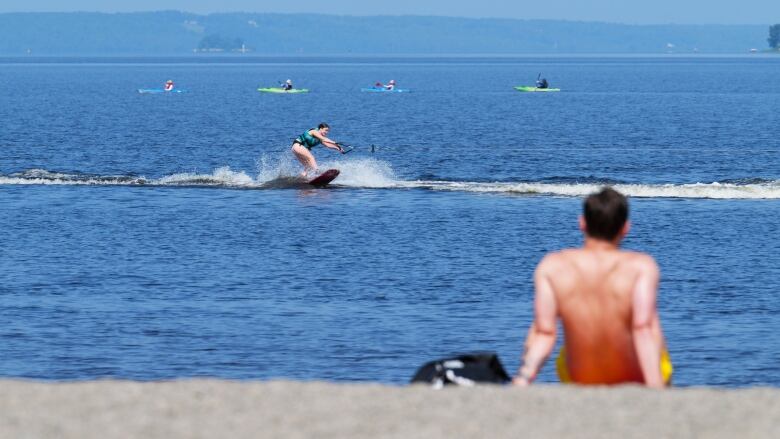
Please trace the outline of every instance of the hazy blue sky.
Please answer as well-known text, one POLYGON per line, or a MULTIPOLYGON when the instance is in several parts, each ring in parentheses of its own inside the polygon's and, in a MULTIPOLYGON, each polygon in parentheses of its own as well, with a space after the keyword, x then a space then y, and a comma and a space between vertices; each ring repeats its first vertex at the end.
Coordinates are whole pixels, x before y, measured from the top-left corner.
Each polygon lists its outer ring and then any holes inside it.
POLYGON ((530 19, 557 19, 646 24, 664 24, 668 23, 691 24, 771 24, 780 22, 780 0, 747 0, 737 1, 715 0, 520 0, 486 0, 466 2, 456 2, 452 0, 281 0, 276 1, 238 0, 145 0, 123 1, 97 0, 1 0, 0 12, 65 11, 83 10, 88 11, 121 12, 172 9, 201 13, 236 11, 295 13, 304 12, 355 15, 431 15, 473 17, 496 17, 530 19))

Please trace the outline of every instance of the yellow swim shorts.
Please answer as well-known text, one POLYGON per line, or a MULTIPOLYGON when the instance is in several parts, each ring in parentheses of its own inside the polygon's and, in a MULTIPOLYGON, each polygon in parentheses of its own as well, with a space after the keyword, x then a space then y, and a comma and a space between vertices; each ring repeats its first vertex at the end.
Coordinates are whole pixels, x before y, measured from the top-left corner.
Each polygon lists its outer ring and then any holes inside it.
MULTIPOLYGON (((572 381, 571 377, 570 377, 566 360, 566 355, 565 346, 561 346, 556 362, 556 367, 559 378, 562 383, 571 383, 572 381)), ((672 383, 671 382, 673 371, 673 367, 668 352, 665 348, 661 354, 660 363, 661 371, 664 382, 668 385, 672 383)))

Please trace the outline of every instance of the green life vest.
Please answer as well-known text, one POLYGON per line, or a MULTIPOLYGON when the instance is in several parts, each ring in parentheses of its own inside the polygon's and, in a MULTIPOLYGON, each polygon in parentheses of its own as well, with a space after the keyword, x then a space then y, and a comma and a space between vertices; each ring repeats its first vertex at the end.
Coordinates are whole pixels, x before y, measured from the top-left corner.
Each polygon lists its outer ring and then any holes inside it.
POLYGON ((319 139, 311 135, 309 131, 316 130, 313 128, 308 130, 307 130, 296 139, 297 142, 301 144, 305 147, 310 150, 315 146, 322 143, 319 139))

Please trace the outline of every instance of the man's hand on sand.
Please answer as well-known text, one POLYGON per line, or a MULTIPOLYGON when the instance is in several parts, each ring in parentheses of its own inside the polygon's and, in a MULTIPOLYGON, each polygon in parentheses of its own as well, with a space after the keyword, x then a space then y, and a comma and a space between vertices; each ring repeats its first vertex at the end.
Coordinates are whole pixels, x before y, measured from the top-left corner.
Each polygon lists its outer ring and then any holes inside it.
POLYGON ((515 376, 512 380, 512 385, 515 387, 526 387, 530 386, 530 382, 524 377, 520 376, 515 376))

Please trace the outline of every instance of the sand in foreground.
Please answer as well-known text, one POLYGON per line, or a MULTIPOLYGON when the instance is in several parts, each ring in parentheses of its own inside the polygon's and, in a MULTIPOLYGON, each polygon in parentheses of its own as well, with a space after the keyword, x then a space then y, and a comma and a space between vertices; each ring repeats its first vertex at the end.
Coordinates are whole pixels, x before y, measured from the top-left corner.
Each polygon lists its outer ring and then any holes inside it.
POLYGON ((210 380, 191 380, 149 383, 118 381, 97 381, 73 383, 48 383, 0 380, 0 438, 240 438, 460 438, 464 437, 551 438, 559 437, 594 438, 759 438, 780 437, 780 389, 763 388, 734 390, 699 388, 652 391, 633 386, 616 388, 580 388, 572 386, 538 386, 527 389, 488 386, 473 388, 449 388, 437 391, 423 386, 399 387, 365 384, 337 384, 317 382, 245 382, 210 380))

